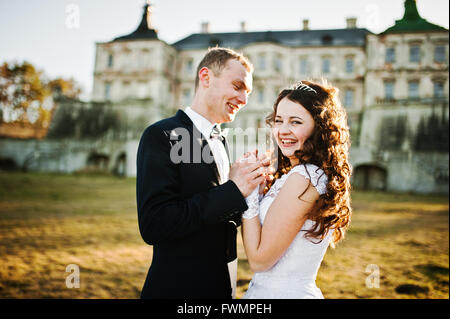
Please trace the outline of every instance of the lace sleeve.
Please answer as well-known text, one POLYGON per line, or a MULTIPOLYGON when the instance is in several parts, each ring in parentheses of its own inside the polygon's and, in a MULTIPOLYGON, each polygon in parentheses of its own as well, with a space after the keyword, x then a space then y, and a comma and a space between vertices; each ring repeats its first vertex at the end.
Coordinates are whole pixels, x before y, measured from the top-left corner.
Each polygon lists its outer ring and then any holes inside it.
POLYGON ((242 218, 246 219, 250 219, 258 215, 259 215, 259 204, 260 198, 259 191, 259 187, 256 187, 254 191, 247 197, 245 198, 248 208, 244 213, 243 212, 242 218))
POLYGON ((320 195, 325 194, 327 190, 328 179, 324 171, 315 165, 311 164, 305 164, 307 165, 300 164, 292 169, 289 173, 293 173, 296 172, 300 174, 311 181, 312 184, 316 189, 320 195))

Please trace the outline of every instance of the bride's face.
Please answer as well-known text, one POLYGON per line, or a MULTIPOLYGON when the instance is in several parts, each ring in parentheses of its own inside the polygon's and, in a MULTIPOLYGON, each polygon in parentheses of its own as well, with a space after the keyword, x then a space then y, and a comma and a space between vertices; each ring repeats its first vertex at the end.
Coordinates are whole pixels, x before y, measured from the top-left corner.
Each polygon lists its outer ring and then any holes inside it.
POLYGON ((292 165, 296 165, 298 161, 294 154, 294 152, 302 148, 304 143, 313 133, 315 124, 312 116, 301 104, 292 101, 287 98, 283 98, 279 103, 277 109, 275 120, 273 125, 272 132, 279 147, 284 156, 288 157, 290 160, 292 165))

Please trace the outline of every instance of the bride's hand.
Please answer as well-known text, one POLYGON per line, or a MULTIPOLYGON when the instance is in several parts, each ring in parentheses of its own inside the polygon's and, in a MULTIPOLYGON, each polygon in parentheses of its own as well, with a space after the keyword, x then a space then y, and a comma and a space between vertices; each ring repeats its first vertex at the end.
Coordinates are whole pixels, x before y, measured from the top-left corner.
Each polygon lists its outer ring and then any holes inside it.
POLYGON ((265 188, 267 184, 267 183, 266 179, 264 182, 259 185, 259 194, 263 194, 265 188))
POLYGON ((258 153, 258 150, 256 150, 252 152, 247 152, 241 159, 241 161, 245 161, 254 162, 258 161, 263 165, 259 168, 262 172, 262 175, 266 177, 265 178, 264 182, 259 185, 259 194, 263 194, 263 192, 266 186, 267 186, 267 182, 271 181, 273 178, 273 174, 275 173, 275 169, 270 165, 270 155, 267 153, 258 153))

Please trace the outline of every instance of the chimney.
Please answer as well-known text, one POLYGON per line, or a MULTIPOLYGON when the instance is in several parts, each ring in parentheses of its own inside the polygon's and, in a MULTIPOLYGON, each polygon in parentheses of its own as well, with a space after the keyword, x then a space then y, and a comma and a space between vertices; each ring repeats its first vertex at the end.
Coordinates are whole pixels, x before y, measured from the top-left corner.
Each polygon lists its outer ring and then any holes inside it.
POLYGON ((307 19, 303 19, 303 30, 309 30, 309 20, 307 19))
POLYGON ((201 33, 209 33, 209 22, 202 22, 201 25, 201 33))
POLYGON ((245 33, 243 32, 247 32, 246 23, 245 21, 241 21, 240 25, 241 27, 240 32, 245 33))
POLYGON ((357 18, 355 17, 350 17, 346 19, 347 25, 347 29, 355 29, 356 27, 357 18))

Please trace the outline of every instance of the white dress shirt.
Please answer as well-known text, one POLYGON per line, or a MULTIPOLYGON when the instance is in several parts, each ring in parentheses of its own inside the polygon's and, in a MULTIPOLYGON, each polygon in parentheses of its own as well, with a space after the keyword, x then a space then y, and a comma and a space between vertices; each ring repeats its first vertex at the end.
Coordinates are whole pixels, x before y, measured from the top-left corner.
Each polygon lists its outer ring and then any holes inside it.
POLYGON ((212 123, 201 115, 196 112, 189 107, 185 108, 185 112, 189 117, 192 121, 195 126, 205 138, 209 145, 213 155, 220 177, 220 185, 228 181, 230 166, 229 160, 223 143, 219 139, 210 137, 213 128, 215 124, 212 123))
MULTIPOLYGON (((192 121, 194 125, 200 133, 204 136, 207 141, 209 145, 219 172, 220 178, 220 185, 228 181, 230 166, 230 162, 223 143, 219 139, 210 137, 213 128, 215 124, 212 123, 201 115, 188 106, 185 110, 185 112, 192 121)), ((233 299, 236 295, 237 271, 237 257, 236 259, 228 263, 228 270, 229 270, 233 299)))

